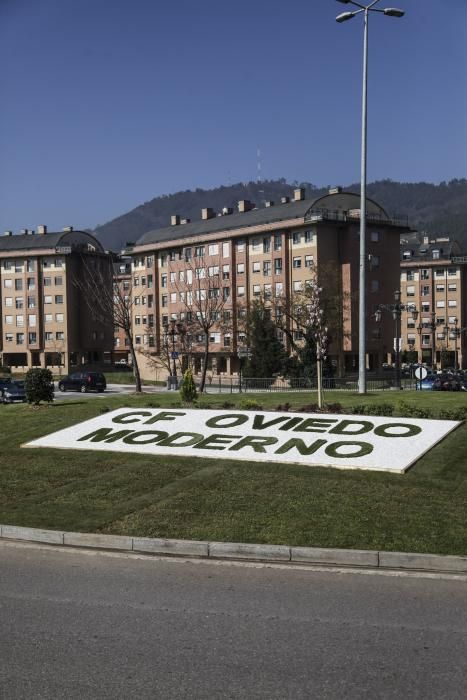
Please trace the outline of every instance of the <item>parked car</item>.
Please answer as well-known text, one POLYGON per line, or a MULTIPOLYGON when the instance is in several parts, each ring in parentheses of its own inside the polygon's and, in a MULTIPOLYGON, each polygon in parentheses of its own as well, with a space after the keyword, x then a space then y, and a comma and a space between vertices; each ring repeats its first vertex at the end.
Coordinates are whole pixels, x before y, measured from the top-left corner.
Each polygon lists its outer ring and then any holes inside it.
POLYGON ((434 384, 437 379, 436 375, 429 375, 422 380, 417 382, 418 388, 420 390, 434 390, 434 384))
POLYGON ((86 372, 75 372, 60 379, 58 383, 58 388, 62 393, 68 390, 84 392, 92 391, 103 392, 106 388, 106 378, 102 373, 85 371, 86 372))
POLYGON ((24 382, 20 381, 11 381, 6 384, 2 390, 2 401, 4 404, 20 402, 26 402, 26 394, 24 384, 24 382))
POLYGON ((0 397, 2 396, 3 390, 6 387, 12 382, 11 378, 0 378, 0 397))
POLYGON ((437 375, 433 384, 433 389, 440 391, 458 391, 462 390, 463 386, 462 382, 459 377, 453 374, 448 373, 448 374, 437 375))

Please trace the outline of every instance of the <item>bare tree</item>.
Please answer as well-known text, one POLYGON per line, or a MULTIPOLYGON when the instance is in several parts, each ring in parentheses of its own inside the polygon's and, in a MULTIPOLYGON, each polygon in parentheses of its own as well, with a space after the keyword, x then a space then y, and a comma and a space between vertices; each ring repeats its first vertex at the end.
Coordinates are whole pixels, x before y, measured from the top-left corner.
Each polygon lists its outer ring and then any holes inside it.
POLYGON ((279 297, 274 300, 275 314, 275 320, 277 325, 286 335, 293 349, 297 350, 304 336, 312 339, 315 345, 317 368, 318 394, 318 404, 321 409, 323 403, 322 388, 322 362, 326 357, 329 340, 328 329, 325 321, 322 297, 323 290, 318 284, 316 267, 311 268, 312 279, 308 280, 301 290, 293 293, 290 297, 279 297), (295 338, 297 330, 300 339, 295 338))
POLYGON ((184 322, 186 327, 186 339, 193 352, 200 351, 203 357, 200 392, 204 392, 208 361, 211 351, 211 344, 210 337, 213 332, 225 332, 231 329, 232 325, 231 313, 227 316, 227 307, 230 303, 230 287, 223 284, 221 269, 221 258, 210 256, 208 261, 205 257, 198 257, 193 260, 186 260, 185 270, 177 270, 176 287, 179 299, 183 309, 184 322))
POLYGON ((142 393, 141 380, 133 334, 133 308, 136 303, 140 303, 142 293, 136 292, 132 280, 131 272, 125 280, 125 285, 114 273, 114 256, 109 255, 101 258, 82 256, 82 275, 74 280, 75 286, 79 289, 93 319, 106 325, 112 319, 113 326, 123 331, 132 361, 132 365, 135 381, 135 392, 142 393))

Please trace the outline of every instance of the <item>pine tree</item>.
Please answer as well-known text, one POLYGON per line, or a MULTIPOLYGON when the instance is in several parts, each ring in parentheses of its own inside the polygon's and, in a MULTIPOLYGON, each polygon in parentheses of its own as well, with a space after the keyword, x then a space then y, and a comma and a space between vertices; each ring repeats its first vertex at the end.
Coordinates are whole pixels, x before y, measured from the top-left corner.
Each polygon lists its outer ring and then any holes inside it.
POLYGON ((251 356, 243 372, 245 377, 269 378, 283 371, 286 357, 283 345, 277 337, 275 324, 271 320, 271 313, 261 300, 255 300, 251 306, 247 320, 247 341, 251 352, 251 356))

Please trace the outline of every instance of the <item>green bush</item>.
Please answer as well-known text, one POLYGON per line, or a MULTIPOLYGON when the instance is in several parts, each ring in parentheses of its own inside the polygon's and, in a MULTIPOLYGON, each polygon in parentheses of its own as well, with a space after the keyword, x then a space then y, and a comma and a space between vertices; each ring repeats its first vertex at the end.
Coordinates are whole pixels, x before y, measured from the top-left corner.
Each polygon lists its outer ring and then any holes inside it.
POLYGON ((39 405, 41 401, 52 402, 54 397, 53 377, 51 372, 49 369, 39 368, 33 368, 28 370, 25 377, 25 387, 26 397, 29 404, 39 405))
POLYGON ((446 409, 441 409, 439 413, 439 418, 442 419, 458 421, 464 421, 467 416, 467 407, 458 407, 460 408, 446 409))
POLYGON ((432 417, 432 413, 429 409, 425 409, 418 406, 413 406, 402 400, 403 401, 398 402, 396 409, 396 415, 404 417, 411 417, 425 419, 432 417))
POLYGON ((245 410, 262 410, 263 406, 256 401, 257 400, 252 399, 244 398, 246 399, 242 399, 239 403, 239 408, 245 410))
POLYGON ((192 369, 187 369, 184 374, 183 379, 180 386, 180 395, 183 402, 189 404, 196 402, 197 398, 197 391, 193 376, 192 369))

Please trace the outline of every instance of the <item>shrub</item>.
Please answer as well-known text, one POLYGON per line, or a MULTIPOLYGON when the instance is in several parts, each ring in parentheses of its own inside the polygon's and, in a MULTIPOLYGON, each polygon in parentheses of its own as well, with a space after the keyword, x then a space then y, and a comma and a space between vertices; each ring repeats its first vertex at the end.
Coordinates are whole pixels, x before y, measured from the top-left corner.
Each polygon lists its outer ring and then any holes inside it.
POLYGON ((53 377, 51 372, 49 369, 39 368, 33 368, 28 370, 25 377, 25 387, 26 397, 29 404, 39 405, 41 401, 52 402, 54 397, 53 377))
POLYGON ((156 402, 152 401, 148 401, 146 405, 146 407, 153 408, 159 408, 160 406, 160 404, 156 402))
POLYGON ((184 403, 191 404, 197 401, 197 391, 193 376, 192 369, 187 369, 184 374, 183 379, 180 386, 180 395, 184 403))
POLYGON ((343 409, 342 405, 338 402, 331 404, 325 404, 324 408, 326 412, 333 413, 342 413, 343 409))
POLYGON ((319 408, 317 403, 312 403, 314 404, 309 404, 302 406, 299 410, 299 412, 312 413, 317 413, 321 411, 319 408))
POLYGON ((291 405, 291 404, 287 402, 287 403, 278 405, 275 410, 281 412, 286 412, 290 411, 291 405))
POLYGON ((417 406, 413 406, 402 400, 398 403, 396 408, 397 414, 403 417, 411 417, 420 418, 424 419, 432 417, 432 413, 429 409, 425 409, 417 406))
POLYGON ((460 408, 446 409, 441 409, 439 413, 439 418, 442 419, 458 421, 465 421, 467 414, 467 407, 458 407, 460 408))
POLYGON ((236 407, 234 406, 236 405, 232 402, 228 401, 224 401, 221 405, 221 407, 224 409, 228 409, 236 407))
POLYGON ((239 403, 239 408, 245 410, 262 410, 262 406, 255 400, 254 399, 250 399, 244 398, 246 399, 242 399, 239 403))

